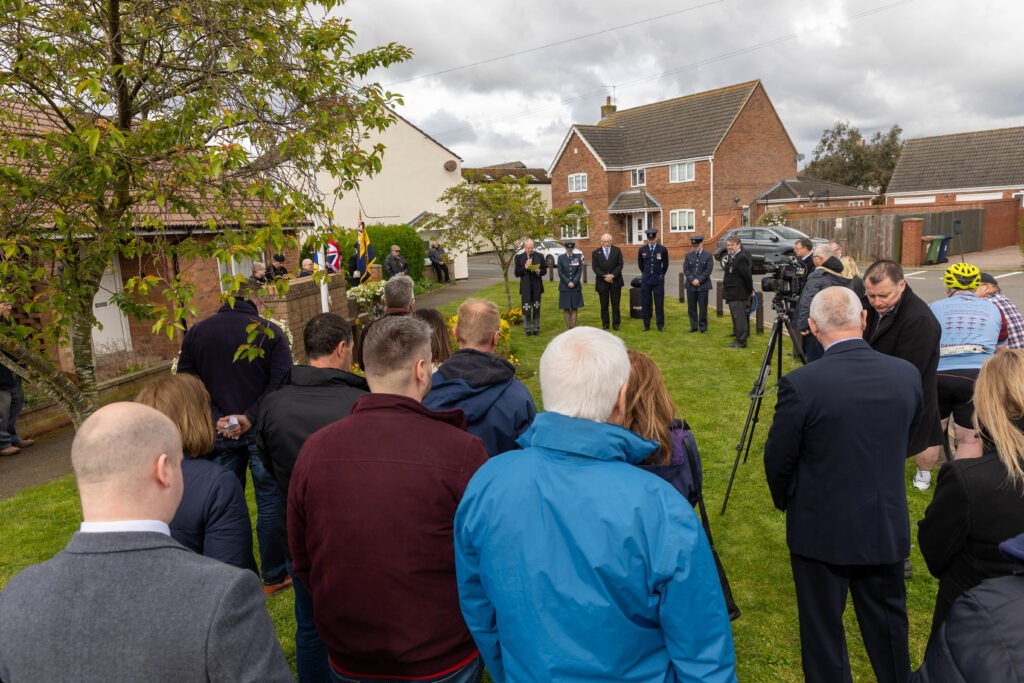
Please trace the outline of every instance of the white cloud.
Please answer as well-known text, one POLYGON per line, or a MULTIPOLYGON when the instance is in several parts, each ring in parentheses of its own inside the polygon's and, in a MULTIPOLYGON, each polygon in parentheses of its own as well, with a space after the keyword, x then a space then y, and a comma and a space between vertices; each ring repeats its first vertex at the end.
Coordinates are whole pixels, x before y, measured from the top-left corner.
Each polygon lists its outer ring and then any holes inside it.
POLYGON ((609 0, 571 1, 527 0, 511 3, 448 0, 443 3, 410 3, 405 0, 352 0, 335 12, 351 18, 361 47, 395 41, 416 51, 411 62, 373 77, 406 96, 401 114, 464 158, 468 166, 518 159, 530 165, 547 166, 572 123, 595 124, 606 96, 613 94, 620 109, 761 78, 796 146, 808 159, 823 130, 844 119, 867 134, 899 124, 908 138, 1024 124, 1024 91, 1017 83, 1024 56, 1018 45, 1024 3, 1000 0, 968 6, 953 0, 871 0, 828 0, 813 4, 795 0, 689 0, 685 6, 668 6, 660 0, 634 0, 627 12, 609 0), (398 82, 451 69, 448 73, 398 82))

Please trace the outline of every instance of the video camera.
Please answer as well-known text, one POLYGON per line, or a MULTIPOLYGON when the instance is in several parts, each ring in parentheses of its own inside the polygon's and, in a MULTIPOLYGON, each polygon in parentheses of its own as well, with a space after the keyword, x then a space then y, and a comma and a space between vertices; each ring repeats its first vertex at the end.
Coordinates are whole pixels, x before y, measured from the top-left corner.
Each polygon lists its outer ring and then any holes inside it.
POLYGON ((768 271, 768 276, 764 277, 761 282, 762 291, 775 293, 772 305, 774 309, 780 312, 791 309, 797 305, 805 280, 806 268, 804 263, 798 256, 790 255, 769 255, 765 257, 765 265, 768 271))

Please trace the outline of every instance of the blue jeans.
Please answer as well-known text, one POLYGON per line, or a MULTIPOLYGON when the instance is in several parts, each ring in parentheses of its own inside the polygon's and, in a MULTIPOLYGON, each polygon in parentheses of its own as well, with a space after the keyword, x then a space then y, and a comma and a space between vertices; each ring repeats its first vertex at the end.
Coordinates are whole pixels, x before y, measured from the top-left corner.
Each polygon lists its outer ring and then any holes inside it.
POLYGON ((245 469, 247 463, 252 476, 257 507, 256 531, 260 554, 260 572, 265 584, 275 584, 285 580, 287 574, 284 549, 278 530, 278 516, 279 496, 276 482, 265 469, 260 459, 254 430, 250 430, 236 441, 217 435, 214 453, 214 462, 233 472, 238 478, 244 490, 246 483, 245 469))
MULTIPOLYGON (((484 670, 483 658, 479 655, 460 669, 456 671, 437 678, 423 679, 415 679, 416 683, 480 683, 484 670)), ((347 677, 330 667, 333 680, 337 683, 410 683, 410 679, 367 678, 363 679, 347 677)))
POLYGON ((295 637, 297 678, 299 683, 328 683, 332 680, 328 654, 315 626, 313 602, 310 593, 291 570, 291 563, 288 561, 288 570, 292 577, 295 609, 296 625, 295 637))

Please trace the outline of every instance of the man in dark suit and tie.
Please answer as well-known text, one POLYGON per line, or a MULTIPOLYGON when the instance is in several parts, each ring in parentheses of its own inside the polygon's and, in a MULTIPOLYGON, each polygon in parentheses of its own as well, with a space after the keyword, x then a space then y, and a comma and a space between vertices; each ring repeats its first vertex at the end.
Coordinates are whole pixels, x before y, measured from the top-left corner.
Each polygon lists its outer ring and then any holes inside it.
POLYGON ((851 592, 862 637, 877 680, 883 683, 907 681, 910 671, 903 560, 909 553, 910 535, 903 463, 923 406, 919 373, 909 362, 874 351, 862 338, 866 313, 856 295, 845 286, 822 289, 811 304, 809 325, 825 349, 822 359, 786 374, 779 382, 775 416, 764 450, 765 472, 775 506, 786 512, 787 536, 797 600, 804 676, 810 682, 851 681, 843 619, 847 593, 851 592))
POLYGON ((596 277, 595 288, 599 296, 602 324, 602 328, 607 330, 609 326, 609 300, 612 308, 611 323, 615 330, 619 330, 621 322, 620 313, 620 298, 623 285, 622 271, 623 267, 623 257, 620 249, 612 244, 612 236, 606 232, 600 239, 602 247, 594 250, 592 257, 592 266, 596 277))
POLYGON ((702 249, 703 235, 695 235, 689 239, 694 249, 685 256, 683 268, 690 326, 690 332, 706 333, 707 329, 707 321, 708 293, 712 286, 710 279, 714 265, 712 255, 702 249))
POLYGON ((0 594, 0 681, 293 681, 265 604, 265 597, 256 574, 189 551, 170 537, 168 525, 182 499, 182 444, 175 423, 151 407, 133 403, 114 403, 99 409, 80 426, 70 450, 84 520, 66 547, 50 560, 25 569, 10 580, 0 594))

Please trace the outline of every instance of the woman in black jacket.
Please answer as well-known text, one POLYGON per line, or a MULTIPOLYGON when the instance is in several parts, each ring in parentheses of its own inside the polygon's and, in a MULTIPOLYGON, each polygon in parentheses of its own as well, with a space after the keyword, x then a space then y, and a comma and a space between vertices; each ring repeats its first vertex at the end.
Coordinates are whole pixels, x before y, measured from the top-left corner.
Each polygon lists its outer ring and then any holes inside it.
POLYGON ((252 529, 247 505, 241 485, 233 473, 211 461, 200 457, 213 452, 215 434, 210 408, 210 397, 204 385, 196 376, 184 373, 162 376, 148 383, 139 393, 135 400, 166 414, 181 433, 184 456, 181 465, 183 481, 183 496, 174 517, 169 524, 172 538, 197 553, 246 569, 256 570, 252 549, 252 529))
POLYGON ((982 457, 956 460, 941 467, 933 500, 919 524, 919 545, 929 570, 939 581, 931 634, 933 639, 952 604, 959 596, 985 579, 1012 574, 1016 566, 999 552, 999 543, 1024 532, 1024 382, 1024 350, 1012 350, 998 353, 987 361, 979 373, 974 394, 976 428, 981 432, 985 448, 982 457))

